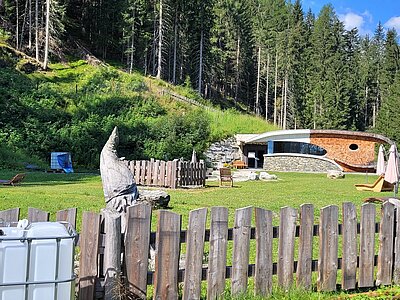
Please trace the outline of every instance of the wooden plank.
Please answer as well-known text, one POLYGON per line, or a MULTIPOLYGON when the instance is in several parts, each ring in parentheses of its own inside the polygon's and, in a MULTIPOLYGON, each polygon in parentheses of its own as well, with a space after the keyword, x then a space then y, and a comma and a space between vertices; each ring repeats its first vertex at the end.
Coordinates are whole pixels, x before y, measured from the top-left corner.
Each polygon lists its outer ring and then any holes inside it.
POLYGON ((259 208, 255 208, 256 237, 256 249, 255 272, 255 288, 255 294, 261 296, 265 296, 271 293, 272 287, 273 264, 272 257, 272 244, 273 238, 272 215, 272 211, 259 208))
POLYGON ((357 223, 356 208, 354 204, 349 202, 342 203, 343 222, 342 229, 342 268, 342 289, 346 290, 350 289, 354 289, 356 286, 357 259, 357 223))
POLYGON ((129 291, 131 299, 146 299, 147 289, 147 281, 148 259, 151 224, 151 206, 145 204, 133 205, 135 206, 128 207, 127 220, 127 227, 125 235, 125 262, 127 281, 129 291))
POLYGON ((211 207, 211 212, 209 257, 207 275, 207 299, 216 299, 222 297, 225 287, 226 260, 227 254, 228 226, 228 209, 224 207, 211 207))
POLYGON ((244 207, 246 208, 236 209, 235 212, 235 218, 233 232, 233 247, 232 266, 231 289, 232 296, 236 296, 247 291, 248 276, 249 252, 251 227, 252 207, 244 207))
POLYGON ((153 185, 158 186, 159 186, 159 179, 160 175, 159 168, 160 162, 161 161, 157 160, 154 162, 153 175, 153 185))
POLYGON ((336 290, 336 284, 338 264, 338 207, 333 205, 321 209, 320 217, 319 236, 319 252, 317 285, 318 291, 332 291, 336 290))
POLYGON ((314 214, 314 206, 311 204, 304 204, 300 206, 300 221, 299 244, 299 252, 297 268, 296 272, 297 286, 303 288, 307 289, 311 289, 312 285, 312 263, 313 241, 314 214))
POLYGON ((166 186, 166 162, 164 161, 160 161, 160 179, 159 186, 166 186))
POLYGON ((376 211, 375 204, 369 203, 364 203, 361 208, 360 231, 360 247, 359 270, 359 274, 358 287, 374 287, 374 266, 375 232, 375 227, 376 211))
POLYGON ((394 257, 393 278, 393 280, 394 284, 399 285, 400 283, 400 211, 398 207, 395 207, 395 222, 396 226, 395 231, 395 236, 394 257))
POLYGON ((147 168, 146 181, 146 185, 151 187, 153 180, 154 173, 153 175, 154 167, 154 160, 152 157, 147 163, 147 168))
POLYGON ((184 175, 183 170, 184 172, 183 166, 184 162, 183 161, 179 161, 178 164, 178 184, 180 187, 184 186, 184 175))
POLYGON ((392 269, 393 261, 394 223, 394 206, 391 202, 386 202, 382 205, 381 214, 381 218, 379 234, 379 247, 377 269, 377 274, 376 285, 390 285, 392 282, 392 269))
POLYGON ((142 185, 146 185, 147 168, 147 161, 143 160, 141 162, 140 179, 140 184, 142 185))
POLYGON ((136 183, 140 185, 141 183, 140 184, 141 168, 141 162, 142 161, 138 160, 136 161, 135 162, 135 171, 134 178, 136 183))
POLYGON ((205 230, 207 214, 207 208, 200 208, 202 209, 192 210, 189 214, 189 222, 187 234, 187 239, 186 246, 187 244, 185 267, 185 273, 183 295, 183 299, 200 299, 201 293, 202 266, 203 260, 204 246, 205 230))
POLYGON ((166 175, 165 186, 167 187, 171 187, 172 183, 171 185, 172 169, 172 161, 167 161, 166 164, 166 175))
POLYGON ((179 214, 164 210, 158 210, 158 221, 156 235, 156 254, 155 261, 154 284, 154 293, 153 298, 154 300, 163 299, 178 299, 178 272, 180 252, 180 242, 181 218, 179 214))
POLYGON ((76 228, 76 222, 77 208, 68 208, 70 209, 61 210, 56 213, 56 220, 58 221, 62 221, 67 222, 73 226, 73 228, 76 228))
POLYGON ((277 271, 278 281, 278 285, 283 288, 289 288, 293 284, 294 262, 294 255, 295 235, 297 215, 297 210, 293 208, 289 207, 283 207, 280 211, 279 241, 278 252, 277 271))
POLYGON ((205 186, 206 178, 207 167, 205 162, 202 160, 200 160, 200 162, 202 166, 202 185, 205 186))
POLYGON ((121 282, 120 274, 121 270, 121 218, 120 214, 113 210, 106 208, 102 210, 102 216, 104 217, 105 231, 106 237, 105 241, 104 256, 104 265, 103 267, 105 271, 105 282, 104 286, 105 294, 104 300, 115 300, 119 299, 120 291, 116 288, 121 282))
POLYGON ((36 222, 44 222, 49 221, 49 213, 45 211, 43 211, 39 209, 29 207, 28 210, 28 219, 29 223, 36 222))
POLYGON ((178 181, 178 161, 179 160, 175 159, 172 161, 171 168, 171 188, 176 189, 178 185, 177 179, 178 181))
POLYGON ((4 210, 0 211, 0 217, 1 221, 6 222, 19 222, 20 208, 14 208, 12 209, 4 210))
POLYGON ((80 249, 79 280, 79 286, 78 299, 85 300, 94 299, 97 271, 98 250, 100 229, 100 215, 92 212, 84 212, 82 218, 82 225, 80 237, 80 249))

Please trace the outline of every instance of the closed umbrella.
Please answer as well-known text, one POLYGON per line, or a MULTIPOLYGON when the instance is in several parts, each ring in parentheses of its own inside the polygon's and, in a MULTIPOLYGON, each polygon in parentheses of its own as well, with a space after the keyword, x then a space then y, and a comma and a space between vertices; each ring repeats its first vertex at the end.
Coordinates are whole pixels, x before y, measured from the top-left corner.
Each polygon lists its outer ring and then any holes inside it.
POLYGON ((191 162, 193 163, 197 163, 197 158, 195 149, 193 149, 191 162))
POLYGON ((385 174, 384 180, 392 184, 395 184, 395 188, 394 190, 395 196, 396 196, 398 185, 399 176, 398 159, 398 154, 397 149, 395 145, 391 145, 389 152, 389 157, 385 174))
POLYGON ((376 173, 378 175, 383 175, 385 172, 385 164, 384 153, 384 149, 383 145, 380 145, 379 149, 377 162, 376 173))

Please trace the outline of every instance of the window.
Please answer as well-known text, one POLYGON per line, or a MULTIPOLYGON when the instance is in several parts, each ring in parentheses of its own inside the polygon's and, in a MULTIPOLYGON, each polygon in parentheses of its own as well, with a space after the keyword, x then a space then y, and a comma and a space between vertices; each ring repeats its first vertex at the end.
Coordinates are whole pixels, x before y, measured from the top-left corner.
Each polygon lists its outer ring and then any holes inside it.
POLYGON ((350 144, 349 149, 353 151, 354 151, 358 150, 359 146, 356 144, 350 144))
POLYGON ((327 152, 326 150, 316 145, 307 143, 299 142, 293 142, 275 141, 273 147, 273 153, 293 153, 308 154, 322 156, 326 154, 327 152))

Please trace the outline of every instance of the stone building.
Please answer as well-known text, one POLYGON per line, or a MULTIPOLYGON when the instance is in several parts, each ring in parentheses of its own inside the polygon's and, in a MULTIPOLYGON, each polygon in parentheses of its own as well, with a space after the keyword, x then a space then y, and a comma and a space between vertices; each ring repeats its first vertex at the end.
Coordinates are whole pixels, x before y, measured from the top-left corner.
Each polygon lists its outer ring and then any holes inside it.
POLYGON ((381 144, 388 145, 395 143, 382 135, 370 133, 338 130, 282 130, 256 134, 240 134, 236 135, 236 140, 239 147, 239 152, 242 160, 246 162, 249 168, 262 168, 269 171, 322 172, 329 170, 339 170, 349 172, 374 172, 376 164, 375 161, 375 148, 381 144))

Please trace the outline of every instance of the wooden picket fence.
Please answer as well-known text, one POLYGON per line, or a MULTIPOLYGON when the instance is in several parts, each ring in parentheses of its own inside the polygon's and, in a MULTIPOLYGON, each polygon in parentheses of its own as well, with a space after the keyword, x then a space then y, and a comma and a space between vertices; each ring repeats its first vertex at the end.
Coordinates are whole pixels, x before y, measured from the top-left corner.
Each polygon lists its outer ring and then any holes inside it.
POLYGON ((116 274, 124 274, 119 284, 125 286, 125 292, 133 299, 146 299, 148 285, 153 285, 153 299, 178 299, 178 283, 183 282, 183 299, 200 299, 201 281, 207 280, 207 299, 216 299, 224 293, 227 278, 231 278, 231 294, 236 295, 247 291, 249 277, 254 277, 254 292, 259 295, 265 295, 271 292, 273 284, 273 276, 277 277, 276 283, 279 287, 287 288, 293 285, 309 289, 315 284, 319 291, 336 291, 338 278, 341 278, 341 289, 348 290, 358 287, 370 287, 400 283, 400 250, 400 221, 393 205, 387 202, 382 205, 380 223, 376 223, 376 208, 374 204, 368 203, 362 205, 359 224, 354 203, 342 203, 342 224, 339 224, 339 207, 330 205, 320 210, 319 224, 314 224, 314 207, 310 204, 302 204, 299 210, 287 206, 280 210, 279 226, 273 226, 273 212, 264 209, 248 207, 235 210, 234 228, 228 228, 228 209, 224 207, 211 207, 210 229, 206 229, 207 208, 190 211, 187 231, 181 229, 181 216, 168 210, 158 210, 157 215, 157 232, 151 232, 151 207, 144 205, 136 205, 128 209, 123 247, 121 243, 120 223, 115 216, 100 215, 90 212, 84 212, 81 237, 80 286, 79 299, 103 298, 111 300, 116 284, 116 274), (155 245, 155 266, 153 270, 149 269, 149 245, 155 245), (227 265, 228 241, 233 241, 231 266, 227 265), (278 245, 277 260, 273 261, 273 241, 278 245), (204 245, 209 242, 208 261, 204 261, 204 245), (180 252, 182 243, 187 244, 184 263, 180 252), (376 232, 379 236, 379 252, 375 254, 376 232), (312 272, 318 272, 318 281, 312 282, 312 272), (313 245, 318 242, 318 254, 313 252, 313 245), (250 253, 255 253, 255 262, 250 262, 250 253), (100 224, 103 217, 105 230, 100 230, 100 224), (121 265, 121 252, 125 260, 121 265), (340 234, 343 241, 339 245, 340 234))
POLYGON ((206 166, 204 161, 202 161, 195 163, 176 160, 169 161, 156 160, 152 159, 148 161, 144 160, 128 161, 129 167, 134 176, 135 180, 138 185, 152 186, 173 188, 195 186, 204 186, 206 177, 206 166))

